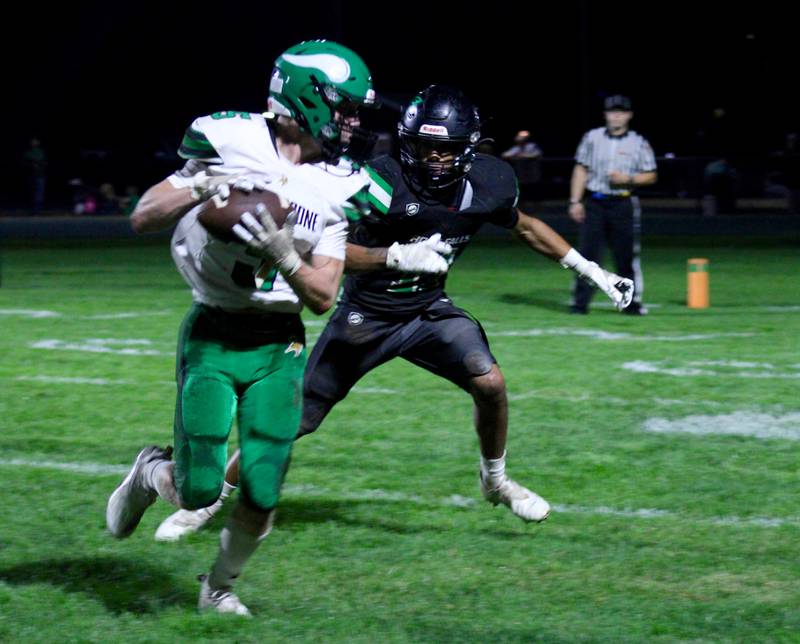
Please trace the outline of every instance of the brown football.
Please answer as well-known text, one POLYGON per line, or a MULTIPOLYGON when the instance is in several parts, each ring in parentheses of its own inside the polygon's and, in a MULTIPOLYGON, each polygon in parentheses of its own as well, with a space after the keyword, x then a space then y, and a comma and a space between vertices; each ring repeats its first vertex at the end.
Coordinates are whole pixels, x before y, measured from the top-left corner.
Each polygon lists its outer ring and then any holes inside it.
POLYGON ((270 191, 253 190, 248 193, 232 187, 229 198, 224 206, 218 207, 214 200, 210 199, 204 203, 198 215, 198 219, 205 228, 215 236, 226 241, 240 241, 231 231, 232 227, 239 222, 241 215, 245 212, 249 212, 255 216, 257 203, 264 203, 278 227, 282 227, 287 217, 292 211, 292 206, 286 202, 288 206, 281 205, 281 199, 274 193, 270 191))

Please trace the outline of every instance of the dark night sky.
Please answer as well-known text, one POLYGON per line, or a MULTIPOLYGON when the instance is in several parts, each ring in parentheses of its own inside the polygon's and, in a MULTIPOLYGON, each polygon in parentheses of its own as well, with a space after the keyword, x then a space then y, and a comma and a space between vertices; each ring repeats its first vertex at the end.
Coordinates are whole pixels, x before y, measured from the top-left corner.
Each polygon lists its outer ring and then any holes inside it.
MULTIPOLYGON (((30 8, 19 24, 20 33, 33 34, 20 44, 4 44, 7 73, 5 107, 15 114, 4 157, 18 156, 31 134, 42 137, 51 156, 83 148, 148 149, 175 144, 193 116, 223 109, 262 110, 272 61, 284 48, 306 38, 327 37, 356 49, 371 67, 376 89, 401 100, 432 81, 460 84, 492 120, 485 130, 503 147, 518 128, 529 128, 548 155, 571 156, 582 131, 601 122, 600 96, 619 91, 632 95, 636 113, 634 127, 649 136, 658 152, 692 153, 696 134, 714 107, 725 107, 735 130, 745 137, 741 151, 758 152, 776 148, 784 131, 798 129, 796 22, 778 3, 748 4, 749 10, 718 2, 612 3, 571 0, 558 3, 486 3, 485 11, 464 3, 297 2, 278 6, 268 2, 232 2, 209 5, 176 3, 75 3, 64 9, 30 8)), ((396 119, 392 113, 381 117, 388 128, 396 119)))

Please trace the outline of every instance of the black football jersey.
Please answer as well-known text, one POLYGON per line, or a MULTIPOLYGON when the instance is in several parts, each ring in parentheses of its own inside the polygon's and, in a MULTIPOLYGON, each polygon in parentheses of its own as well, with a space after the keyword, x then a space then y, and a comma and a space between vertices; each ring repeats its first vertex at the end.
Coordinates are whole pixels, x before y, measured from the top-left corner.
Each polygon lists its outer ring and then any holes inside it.
MULTIPOLYGON (((390 157, 383 156, 369 162, 367 169, 372 181, 369 194, 373 215, 351 225, 348 241, 365 247, 387 247, 396 242, 403 244, 423 241, 437 233, 454 248, 451 263, 456 260, 485 222, 511 229, 516 225, 518 218, 516 208, 518 197, 517 181, 513 169, 508 163, 491 156, 478 154, 467 176, 448 194, 445 202, 434 199, 425 191, 415 190, 405 176, 399 163, 390 157)), ((416 275, 389 270, 347 274, 341 301, 365 310, 404 315, 423 309, 434 300, 443 296, 447 275, 416 275)))

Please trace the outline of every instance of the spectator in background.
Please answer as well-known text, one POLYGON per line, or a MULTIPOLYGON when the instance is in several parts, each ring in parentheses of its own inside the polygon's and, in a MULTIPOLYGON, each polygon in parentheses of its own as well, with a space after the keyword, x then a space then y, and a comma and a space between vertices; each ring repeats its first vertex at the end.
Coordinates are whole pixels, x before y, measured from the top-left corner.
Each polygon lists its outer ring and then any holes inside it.
POLYGON ((528 201, 536 198, 536 187, 541 179, 541 163, 542 151, 538 145, 531 140, 530 132, 526 130, 520 130, 515 137, 513 146, 502 153, 501 157, 509 162, 515 170, 519 184, 521 199, 528 201))
POLYGON ((30 139, 29 146, 24 154, 23 159, 29 178, 32 213, 35 214, 41 211, 44 204, 46 181, 46 175, 47 161, 46 154, 39 139, 35 137, 30 139))
POLYGON ((97 215, 113 215, 122 213, 119 200, 111 183, 102 183, 99 188, 99 197, 97 207, 97 215))
POLYGON ((713 160, 705 166, 703 177, 703 193, 702 210, 704 217, 715 216, 718 212, 731 213, 735 211, 736 205, 736 195, 738 180, 738 173, 725 156, 713 160))
POLYGON ((97 201, 93 189, 86 185, 81 178, 77 177, 69 180, 68 185, 73 189, 73 214, 78 215, 94 215, 97 209, 97 201))
POLYGON ((135 209, 140 199, 139 187, 133 185, 128 185, 125 190, 125 195, 119 199, 123 214, 129 217, 135 209))
POLYGON ((733 139, 730 120, 724 107, 716 107, 711 112, 709 117, 698 132, 699 150, 700 154, 711 159, 704 165, 702 183, 703 189, 702 210, 703 216, 713 216, 720 212, 733 212, 735 208, 738 175, 731 161, 732 143, 733 139))
POLYGON ((800 142, 797 132, 788 132, 785 137, 784 146, 773 155, 773 162, 776 167, 778 180, 785 188, 790 212, 800 215, 800 142))
POLYGON ((477 144, 476 151, 481 154, 485 154, 491 156, 495 156, 494 148, 492 143, 492 139, 484 139, 477 144))

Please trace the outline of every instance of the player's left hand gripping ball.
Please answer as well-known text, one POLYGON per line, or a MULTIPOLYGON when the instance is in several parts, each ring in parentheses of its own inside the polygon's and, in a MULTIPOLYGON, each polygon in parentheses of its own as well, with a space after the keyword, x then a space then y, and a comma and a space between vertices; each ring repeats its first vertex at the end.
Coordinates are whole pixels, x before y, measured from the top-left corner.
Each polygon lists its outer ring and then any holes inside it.
POLYGON ((217 207, 221 208, 227 205, 232 188, 248 194, 254 190, 263 191, 268 190, 267 182, 255 175, 247 175, 243 173, 236 173, 228 175, 208 175, 205 171, 201 171, 192 177, 189 185, 192 197, 200 201, 205 201, 213 199, 217 207))
POLYGON ((258 220, 249 211, 242 214, 239 223, 233 226, 232 232, 244 242, 252 252, 265 259, 272 261, 283 274, 292 275, 300 269, 302 261, 294 246, 293 232, 294 222, 294 213, 288 216, 282 228, 279 229, 268 209, 263 203, 259 203, 255 209, 258 220))

